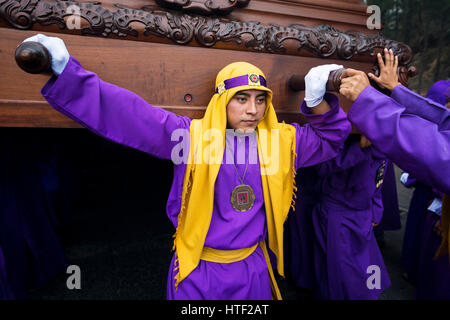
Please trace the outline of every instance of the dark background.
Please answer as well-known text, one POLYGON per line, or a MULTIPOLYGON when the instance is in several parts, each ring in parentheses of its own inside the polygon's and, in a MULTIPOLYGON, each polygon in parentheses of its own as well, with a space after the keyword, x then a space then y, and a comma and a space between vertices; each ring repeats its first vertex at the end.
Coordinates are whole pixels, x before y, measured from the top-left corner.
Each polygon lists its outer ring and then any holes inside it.
POLYGON ((414 55, 412 64, 418 68, 419 74, 409 80, 409 88, 420 94, 425 95, 433 83, 439 80, 450 80, 450 0, 364 0, 369 5, 378 5, 381 10, 381 20, 383 28, 382 33, 386 38, 399 41, 408 45, 412 48, 414 55))

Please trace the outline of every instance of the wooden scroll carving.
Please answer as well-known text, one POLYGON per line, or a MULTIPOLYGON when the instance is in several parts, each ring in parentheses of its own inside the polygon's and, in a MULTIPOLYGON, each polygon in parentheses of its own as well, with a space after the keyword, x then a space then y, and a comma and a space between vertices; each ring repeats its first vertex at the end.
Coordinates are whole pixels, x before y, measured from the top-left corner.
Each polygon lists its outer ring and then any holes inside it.
MULTIPOLYGON (((329 25, 320 25, 313 28, 298 24, 282 26, 251 21, 237 21, 215 16, 211 17, 168 10, 153 10, 145 6, 139 9, 131 8, 115 3, 115 11, 104 7, 98 2, 84 3, 55 0, 43 1, 35 0, 0 0, 0 16, 17 29, 30 29, 36 23, 43 25, 57 24, 60 29, 68 29, 64 18, 73 14, 67 8, 73 5, 78 6, 80 15, 89 25, 80 29, 81 34, 85 34, 106 37, 113 35, 120 37, 142 37, 146 40, 155 36, 168 39, 178 44, 183 45, 194 42, 201 46, 210 47, 225 43, 233 49, 296 55, 312 55, 324 58, 337 58, 346 60, 365 55, 373 56, 382 48, 387 47, 393 49, 395 55, 399 56, 400 79, 403 84, 407 84, 408 77, 415 75, 416 71, 414 67, 408 67, 412 59, 412 49, 405 44, 384 38, 381 34, 369 35, 356 31, 342 32, 329 25), (136 22, 143 26, 139 29, 132 27, 136 22)), ((214 8, 225 8, 224 1, 195 1, 173 0, 171 1, 158 1, 162 4, 183 7, 197 7, 201 5, 214 11, 214 8)), ((227 10, 249 2, 233 0, 227 10)), ((373 72, 378 72, 376 63, 373 72)))
POLYGON ((187 12, 198 13, 204 15, 225 15, 230 13, 233 9, 238 8, 245 7, 251 0, 155 0, 158 4, 169 9, 181 10, 187 12))

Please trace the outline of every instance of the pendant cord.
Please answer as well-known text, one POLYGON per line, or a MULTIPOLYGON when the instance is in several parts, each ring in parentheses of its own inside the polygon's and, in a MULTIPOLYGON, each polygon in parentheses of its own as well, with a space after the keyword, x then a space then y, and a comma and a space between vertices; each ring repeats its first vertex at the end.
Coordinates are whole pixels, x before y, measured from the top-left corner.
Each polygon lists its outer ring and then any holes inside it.
MULTIPOLYGON (((237 174, 238 178, 242 186, 244 183, 244 181, 248 166, 247 157, 245 157, 245 164, 246 164, 243 176, 243 178, 241 179, 237 169, 237 167, 234 160, 234 152, 232 153, 233 159, 233 165, 237 174)), ((227 143, 225 143, 227 148, 230 152, 231 154, 231 151, 227 143)), ((244 154, 245 152, 245 146, 244 147, 244 154)), ((233 140, 233 146, 234 144, 234 138, 233 140)), ((244 139, 244 143, 245 145, 245 140, 244 139)))

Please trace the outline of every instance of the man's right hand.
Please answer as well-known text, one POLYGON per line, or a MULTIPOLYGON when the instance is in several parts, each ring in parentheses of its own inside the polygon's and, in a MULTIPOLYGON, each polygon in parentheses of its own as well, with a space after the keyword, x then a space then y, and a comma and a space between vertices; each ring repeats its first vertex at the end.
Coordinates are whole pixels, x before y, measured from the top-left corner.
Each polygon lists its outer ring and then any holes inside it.
POLYGON ((369 80, 367 76, 364 72, 357 70, 348 68, 341 74, 341 84, 339 92, 341 94, 351 101, 354 102, 363 90, 370 85, 369 80))
POLYGON ((398 56, 394 56, 392 49, 388 50, 386 47, 384 50, 385 62, 379 52, 377 55, 380 71, 380 76, 378 77, 371 73, 368 74, 369 78, 375 81, 381 88, 385 88, 391 91, 399 84, 397 71, 398 67, 398 56))
POLYGON ((37 42, 41 44, 48 50, 51 57, 51 66, 52 70, 56 75, 60 75, 63 71, 69 60, 70 56, 64 43, 62 39, 55 37, 49 37, 42 34, 38 34, 28 38, 23 41, 24 42, 29 41, 33 41, 37 42))

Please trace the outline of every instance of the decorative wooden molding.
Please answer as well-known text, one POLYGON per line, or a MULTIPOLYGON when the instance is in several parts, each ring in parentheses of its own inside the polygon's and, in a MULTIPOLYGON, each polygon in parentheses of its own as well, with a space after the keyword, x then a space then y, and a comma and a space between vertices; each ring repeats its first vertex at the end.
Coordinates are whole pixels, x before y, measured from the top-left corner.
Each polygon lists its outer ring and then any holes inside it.
MULTIPOLYGON (((266 25, 256 21, 237 21, 219 17, 211 17, 168 10, 156 10, 145 6, 139 9, 131 8, 118 4, 114 4, 116 11, 102 6, 100 2, 91 3, 53 0, 47 1, 31 0, 0 0, 0 16, 16 29, 31 29, 34 24, 47 25, 56 24, 61 30, 67 30, 65 18, 74 14, 67 8, 76 5, 79 9, 79 15, 88 25, 81 28, 80 33, 84 35, 128 37, 134 37, 148 41, 155 41, 154 36, 167 39, 179 45, 193 44, 208 47, 218 46, 230 49, 294 55, 301 55, 348 60, 369 55, 374 62, 374 73, 378 72, 375 54, 385 47, 393 49, 395 55, 399 56, 399 72, 402 83, 407 84, 408 77, 415 75, 415 68, 407 68, 413 57, 411 48, 405 44, 384 38, 381 34, 368 35, 358 31, 340 31, 329 25, 322 25, 313 27, 297 24, 282 26, 272 24, 266 25), (142 28, 133 27, 136 22, 142 25, 142 28)), ((167 4, 193 6, 194 1, 174 0, 172 1, 159 1, 167 4)), ((201 1, 205 7, 213 8, 225 3, 221 1, 201 1)), ((234 0, 234 5, 244 5, 249 2, 234 0)), ((73 34, 75 30, 68 30, 73 34)))
POLYGON ((196 13, 204 15, 226 15, 233 11, 233 9, 247 6, 250 0, 155 0, 158 4, 169 9, 180 10, 189 13, 196 13))

